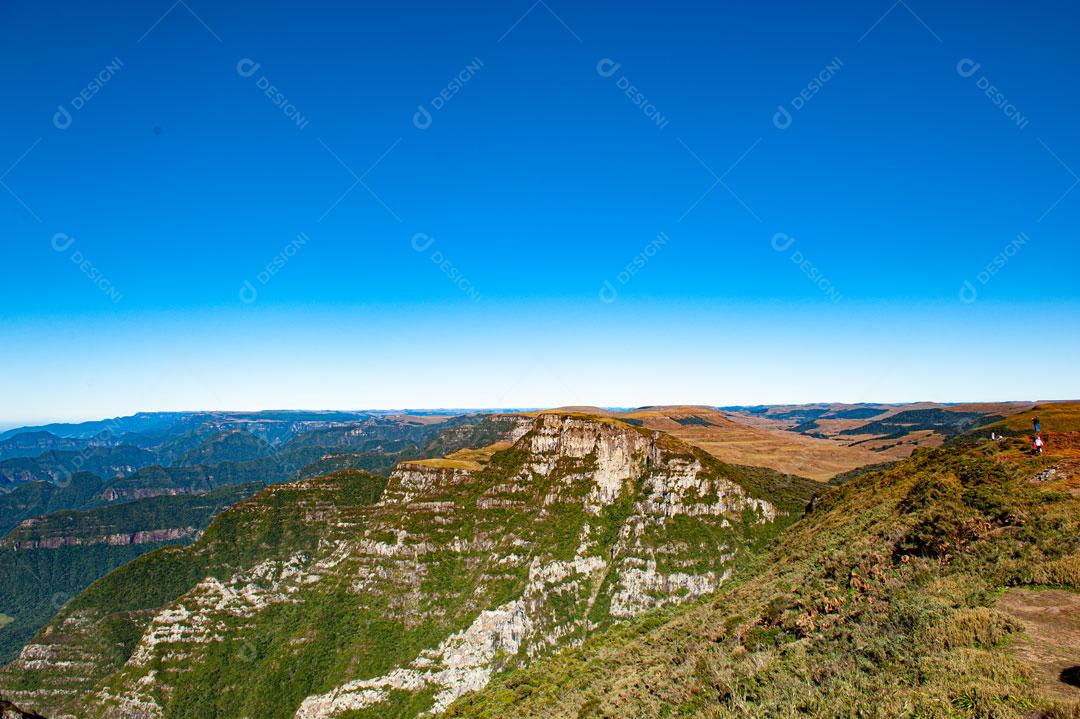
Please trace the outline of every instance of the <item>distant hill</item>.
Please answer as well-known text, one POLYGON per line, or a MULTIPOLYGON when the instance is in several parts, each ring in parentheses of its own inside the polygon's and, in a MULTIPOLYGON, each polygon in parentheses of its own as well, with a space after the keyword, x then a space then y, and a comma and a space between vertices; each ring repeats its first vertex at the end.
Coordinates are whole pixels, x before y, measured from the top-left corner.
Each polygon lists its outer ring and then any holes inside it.
POLYGON ((23 482, 44 481, 59 483, 66 482, 75 472, 88 472, 104 477, 129 474, 153 463, 157 457, 153 452, 130 445, 113 446, 88 446, 79 451, 65 450, 48 450, 33 457, 16 457, 0 461, 0 484, 16 485, 23 482))
POLYGON ((240 462, 257 459, 273 454, 274 449, 269 443, 246 430, 233 430, 214 434, 198 446, 186 452, 177 459, 175 464, 179 466, 206 465, 213 465, 225 462, 240 462))
POLYGON ((1032 403, 939 404, 925 402, 899 405, 878 404, 848 405, 835 404, 738 407, 722 408, 735 419, 763 429, 779 429, 827 441, 843 447, 878 454, 875 463, 907 457, 918 447, 939 446, 949 438, 1030 408, 1032 403))
POLYGON ((50 450, 80 450, 88 445, 89 440, 61 437, 45 431, 29 431, 17 434, 6 439, 0 440, 0 461, 15 457, 34 457, 50 450))
POLYGON ((0 434, 0 441, 25 432, 47 432, 61 437, 89 439, 105 433, 114 437, 127 432, 147 432, 167 427, 188 415, 184 413, 161 412, 159 413, 140 413, 130 416, 111 419, 78 423, 55 423, 33 427, 21 427, 8 430, 0 434))

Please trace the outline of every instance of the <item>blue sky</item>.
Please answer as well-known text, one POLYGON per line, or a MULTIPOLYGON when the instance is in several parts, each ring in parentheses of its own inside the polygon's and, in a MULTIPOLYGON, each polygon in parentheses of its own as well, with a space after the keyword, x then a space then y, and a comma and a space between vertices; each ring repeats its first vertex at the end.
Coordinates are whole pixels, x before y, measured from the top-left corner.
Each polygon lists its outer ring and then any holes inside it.
POLYGON ((1077 288, 1080 145, 1076 132, 1079 8, 1068 2, 839 4, 589 3, 244 3, 39 3, 17 0, 0 7, 0 38, 6 110, 0 117, 0 262, 0 421, 78 419, 157 409, 304 407, 313 408, 1021 399, 1080 397, 1080 293, 1077 288))

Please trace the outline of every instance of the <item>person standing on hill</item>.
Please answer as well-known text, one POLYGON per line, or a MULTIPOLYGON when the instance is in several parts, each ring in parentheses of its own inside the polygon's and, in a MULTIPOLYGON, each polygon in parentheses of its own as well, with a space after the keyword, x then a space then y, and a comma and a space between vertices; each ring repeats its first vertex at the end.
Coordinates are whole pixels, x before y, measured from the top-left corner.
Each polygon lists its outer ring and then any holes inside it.
POLYGON ((1033 424, 1036 435, 1039 435, 1041 428, 1039 417, 1035 416, 1033 420, 1033 424))

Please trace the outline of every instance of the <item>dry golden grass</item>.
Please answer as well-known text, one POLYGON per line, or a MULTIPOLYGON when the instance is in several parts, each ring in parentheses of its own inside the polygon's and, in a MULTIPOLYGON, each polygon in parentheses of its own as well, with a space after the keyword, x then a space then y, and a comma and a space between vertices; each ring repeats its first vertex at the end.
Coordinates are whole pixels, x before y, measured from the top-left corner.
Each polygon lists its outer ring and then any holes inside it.
POLYGON ((678 406, 650 408, 614 415, 619 418, 641 421, 646 428, 660 430, 708 452, 722 461, 734 464, 764 467, 825 482, 837 474, 867 465, 880 463, 892 458, 860 447, 846 447, 833 442, 778 429, 769 429, 744 422, 740 416, 705 407, 678 406), (681 424, 678 420, 701 418, 710 424, 681 424))
POLYGON ((1032 421, 1036 416, 1040 418, 1042 432, 1065 432, 1080 431, 1080 402, 1052 402, 1032 406, 1016 413, 1012 414, 1002 421, 987 427, 988 432, 991 428, 1005 429, 1014 432, 1031 433, 1033 429, 1032 421))
POLYGON ((409 461, 405 464, 444 468, 479 470, 489 463, 491 456, 496 452, 511 447, 511 442, 497 442, 482 448, 458 450, 443 457, 409 461))
POLYGON ((402 462, 399 466, 419 466, 439 468, 474 470, 481 469, 483 466, 475 462, 445 458, 430 458, 426 459, 412 460, 406 462, 402 462))

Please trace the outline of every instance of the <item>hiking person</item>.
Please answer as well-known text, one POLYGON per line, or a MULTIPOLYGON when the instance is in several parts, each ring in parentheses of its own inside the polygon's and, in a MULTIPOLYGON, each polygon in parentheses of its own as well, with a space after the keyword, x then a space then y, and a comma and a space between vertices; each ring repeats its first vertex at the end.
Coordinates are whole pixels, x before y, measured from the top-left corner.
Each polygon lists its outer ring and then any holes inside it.
POLYGON ((1037 435, 1033 444, 1033 452, 1041 455, 1043 452, 1044 443, 1041 437, 1037 435))
POLYGON ((1039 417, 1035 416, 1033 420, 1033 424, 1036 435, 1039 435, 1041 429, 1039 417))

